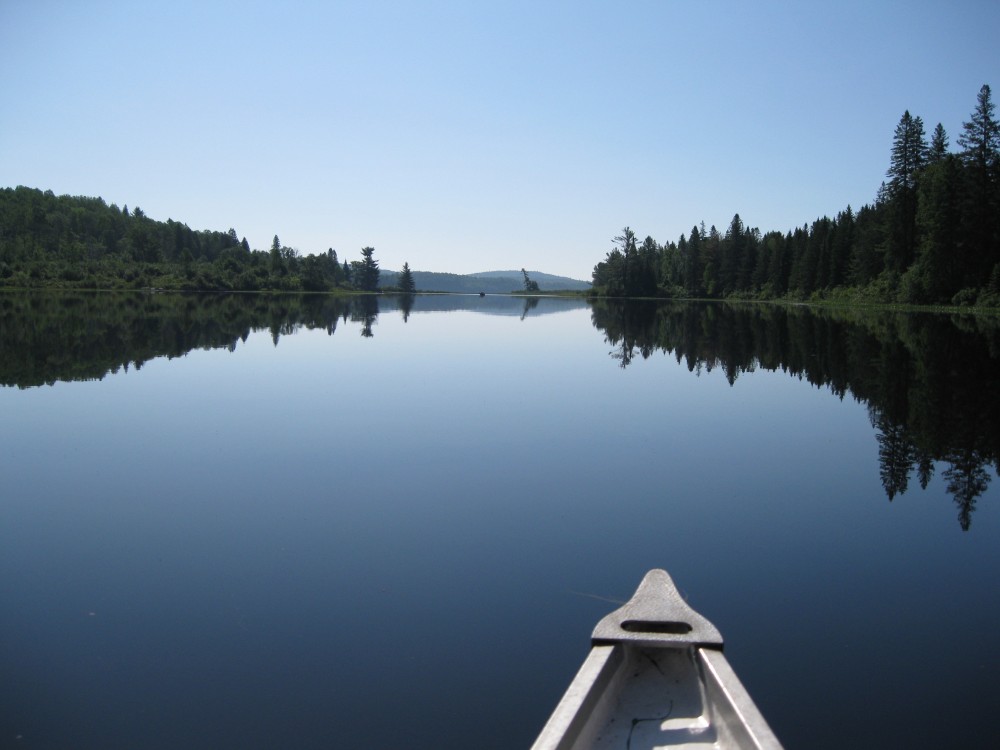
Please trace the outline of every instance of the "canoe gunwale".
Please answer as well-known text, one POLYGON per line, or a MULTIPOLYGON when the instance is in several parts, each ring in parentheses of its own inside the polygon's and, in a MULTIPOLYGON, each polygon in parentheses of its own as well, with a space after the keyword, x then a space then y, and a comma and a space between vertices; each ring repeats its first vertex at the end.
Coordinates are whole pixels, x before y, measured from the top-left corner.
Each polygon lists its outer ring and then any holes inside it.
MULTIPOLYGON (((687 664, 687 691, 704 710, 696 725, 721 748, 751 748, 755 750, 781 750, 781 745, 722 652, 723 641, 720 633, 708 620, 688 606, 665 570, 652 570, 646 575, 632 599, 602 619, 593 631, 591 650, 534 744, 531 750, 579 750, 607 744, 601 735, 616 719, 622 727, 630 721, 634 729, 638 718, 623 709, 621 696, 638 673, 633 667, 653 654, 662 653, 676 664, 687 664), (688 658, 675 661, 686 653, 688 658)), ((659 736, 670 738, 654 746, 689 745, 699 729, 678 731, 666 728, 670 722, 663 721, 659 736)))

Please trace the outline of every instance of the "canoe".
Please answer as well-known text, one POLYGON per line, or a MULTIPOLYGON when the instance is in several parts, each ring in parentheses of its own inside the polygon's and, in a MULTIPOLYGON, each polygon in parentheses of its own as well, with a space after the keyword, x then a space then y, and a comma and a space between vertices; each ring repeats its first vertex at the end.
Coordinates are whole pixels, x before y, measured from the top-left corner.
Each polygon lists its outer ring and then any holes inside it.
POLYGON ((533 750, 572 750, 614 748, 621 750, 652 750, 656 748, 752 748, 756 750, 781 749, 781 745, 724 656, 722 635, 709 621, 686 604, 667 572, 655 569, 647 573, 633 597, 627 603, 602 619, 593 632, 591 651, 534 744, 533 750))

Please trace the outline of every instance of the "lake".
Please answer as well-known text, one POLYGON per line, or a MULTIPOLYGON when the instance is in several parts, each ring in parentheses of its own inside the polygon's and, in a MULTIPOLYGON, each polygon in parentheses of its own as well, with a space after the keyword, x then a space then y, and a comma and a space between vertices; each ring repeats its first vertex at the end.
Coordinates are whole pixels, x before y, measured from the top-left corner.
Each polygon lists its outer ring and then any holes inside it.
POLYGON ((930 747, 987 745, 1000 707, 1000 523, 996 477, 1000 440, 1000 318, 722 304, 589 303, 576 299, 458 296, 335 298, 316 295, 0 294, 0 746, 22 748, 529 747, 585 657, 595 622, 630 596, 648 569, 665 567, 689 602, 722 631, 728 659, 785 747, 930 747))

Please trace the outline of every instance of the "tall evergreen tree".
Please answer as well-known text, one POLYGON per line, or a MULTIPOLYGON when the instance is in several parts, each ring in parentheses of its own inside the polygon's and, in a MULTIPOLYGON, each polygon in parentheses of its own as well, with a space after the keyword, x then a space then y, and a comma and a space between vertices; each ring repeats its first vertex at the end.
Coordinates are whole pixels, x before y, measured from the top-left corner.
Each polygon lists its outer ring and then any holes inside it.
POLYGON ((917 219, 921 237, 917 261, 908 273, 910 280, 905 290, 909 297, 907 301, 918 303, 933 303, 948 302, 959 289, 962 282, 959 271, 963 264, 960 255, 959 233, 961 218, 960 195, 960 169, 958 158, 948 154, 944 159, 931 165, 921 179, 917 219))
POLYGON ((733 218, 719 246, 718 271, 718 279, 721 293, 725 295, 737 290, 738 286, 738 274, 744 250, 744 225, 738 213, 733 216, 733 218))
POLYGON ((765 283, 771 295, 782 296, 788 291, 788 281, 790 266, 787 248, 790 243, 790 236, 784 236, 779 232, 770 232, 765 236, 763 244, 766 249, 767 261, 767 275, 765 283))
POLYGON ((357 288, 366 291, 372 292, 377 291, 380 273, 378 262, 373 258, 374 248, 370 247, 364 247, 361 251, 362 259, 359 265, 359 270, 354 279, 354 283, 357 288))
POLYGON ((658 283, 673 296, 678 289, 683 287, 683 256, 677 243, 672 242, 661 247, 658 274, 658 283))
POLYGON ((689 240, 686 244, 686 251, 684 255, 685 285, 688 295, 692 297, 699 297, 703 292, 702 282, 703 270, 701 259, 701 234, 697 226, 693 226, 689 240))
POLYGON ((701 282, 704 293, 709 297, 716 297, 720 295, 719 261, 721 237, 716 227, 713 224, 706 234, 703 224, 702 226, 701 258, 702 278, 701 282))
POLYGON ((530 293, 540 292, 538 283, 530 279, 529 275, 525 268, 522 267, 521 271, 523 276, 523 281, 524 291, 530 293))
POLYGON ((815 250, 815 246, 810 246, 809 240, 810 236, 808 226, 804 225, 801 227, 797 227, 791 234, 788 246, 790 253, 789 290, 801 295, 807 294, 812 291, 812 285, 815 274, 815 258, 810 253, 810 249, 815 250))
POLYGON ((959 145, 963 148, 962 156, 966 163, 987 172, 996 170, 1000 154, 1000 126, 994 116, 994 106, 991 100, 991 88, 987 85, 983 85, 977 97, 977 105, 969 121, 963 123, 963 131, 958 140, 959 145))
POLYGON ((661 251, 659 245, 651 236, 647 236, 637 251, 637 266, 632 293, 638 295, 652 295, 656 293, 660 255, 661 251))
POLYGON ((943 159, 948 153, 949 142, 947 134, 941 123, 938 123, 933 132, 928 157, 929 163, 936 163, 943 159))
POLYGON ((273 239, 269 254, 270 258, 271 271, 276 274, 283 272, 285 270, 281 248, 281 242, 276 234, 273 239))
POLYGON ((339 260, 336 250, 329 247, 324 257, 325 262, 324 264, 326 274, 334 285, 339 285, 345 280, 343 268, 339 260))
POLYGON ((626 295, 633 295, 634 281, 637 271, 637 249, 635 232, 627 226, 622 230, 621 235, 615 237, 614 241, 622 256, 622 293, 626 295))
POLYGON ((1000 180, 997 175, 1000 168, 1000 125, 995 118, 990 87, 984 84, 978 94, 976 107, 969 121, 963 123, 963 131, 957 140, 963 150, 961 155, 968 174, 966 195, 965 226, 964 235, 973 255, 966 266, 966 282, 970 287, 984 284, 994 266, 1000 262, 1000 219, 997 215, 1000 210, 1000 180))
POLYGON ((758 229, 746 227, 744 231, 744 237, 742 247, 742 255, 738 272, 737 285, 738 289, 744 292, 759 290, 760 284, 754 283, 754 273, 757 267, 757 260, 761 246, 761 237, 758 229))
POLYGON ((928 150, 921 118, 911 116, 907 109, 902 116, 894 134, 890 166, 887 172, 891 227, 889 237, 887 265, 898 272, 904 271, 914 259, 917 239, 916 234, 917 185, 919 172, 927 163, 928 150))
POLYGON ((850 266, 851 250, 855 241, 855 217, 850 205, 838 215, 834 224, 828 279, 829 287, 834 288, 844 285, 847 281, 850 266))
POLYGON ((408 262, 405 261, 399 278, 399 289, 405 294, 413 294, 415 291, 415 283, 408 262))
POLYGON ((884 204, 878 203, 874 205, 866 205, 859 210, 855 224, 856 231, 851 253, 848 280, 850 284, 862 287, 874 280, 883 268, 880 249, 884 245, 885 223, 883 218, 884 204))
POLYGON ((904 189, 912 189, 916 187, 916 174, 926 163, 928 151, 922 119, 911 115, 907 109, 902 116, 894 134, 891 152, 891 163, 886 175, 890 178, 889 185, 890 191, 894 193, 904 189))

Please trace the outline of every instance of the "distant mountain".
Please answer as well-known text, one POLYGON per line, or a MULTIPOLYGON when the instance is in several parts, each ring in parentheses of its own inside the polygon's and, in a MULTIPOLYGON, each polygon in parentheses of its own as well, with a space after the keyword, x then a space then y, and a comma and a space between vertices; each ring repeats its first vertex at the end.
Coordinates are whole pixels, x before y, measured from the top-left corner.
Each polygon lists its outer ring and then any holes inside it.
MULTIPOLYGON (((591 287, 591 283, 566 277, 528 270, 530 279, 537 282, 542 290, 586 290, 591 287)), ((516 280, 518 288, 523 288, 523 276, 521 270, 510 270, 508 271, 492 271, 472 273, 468 275, 477 278, 508 278, 516 280)))
MULTIPOLYGON (((523 275, 519 271, 490 271, 464 275, 445 273, 412 271, 416 290, 459 293, 506 293, 523 291, 524 287, 523 275)), ((565 277, 528 270, 529 277, 538 283, 541 291, 589 290, 591 283, 565 277)), ((380 274, 380 287, 390 287, 397 285, 399 272, 382 270, 380 274)))

